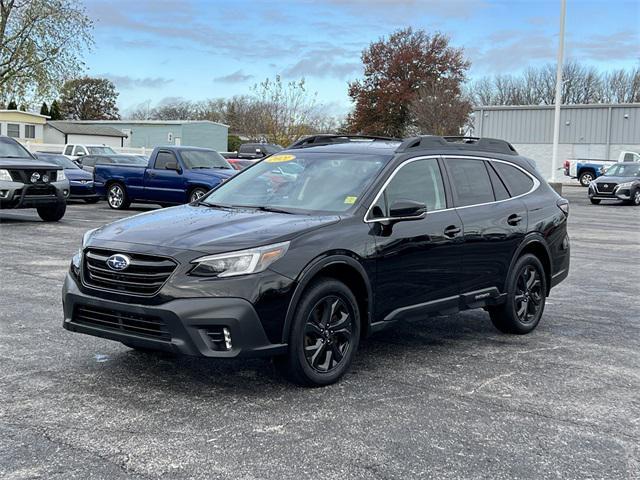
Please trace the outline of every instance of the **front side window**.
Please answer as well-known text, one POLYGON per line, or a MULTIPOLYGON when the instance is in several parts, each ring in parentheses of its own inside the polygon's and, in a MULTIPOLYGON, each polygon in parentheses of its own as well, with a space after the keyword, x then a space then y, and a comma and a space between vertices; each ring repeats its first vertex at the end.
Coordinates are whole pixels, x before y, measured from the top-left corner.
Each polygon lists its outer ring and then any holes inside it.
POLYGON ((71 155, 73 150, 73 145, 68 145, 65 147, 64 154, 65 155, 71 155))
POLYGON ((446 199, 443 180, 437 159, 421 159, 408 162, 399 167, 392 179, 377 200, 371 211, 373 217, 384 218, 388 217, 391 206, 398 201, 413 201, 426 205, 428 211, 434 211, 446 208, 446 199))
POLYGON ((474 205, 492 202, 495 200, 492 187, 491 181, 483 160, 447 158, 447 168, 449 172, 457 200, 457 207, 474 205))
POLYGON ((29 138, 34 139, 35 137, 35 125, 25 125, 25 138, 29 138))
POLYGON ((19 124, 13 124, 9 123, 8 125, 7 123, 7 134, 9 137, 18 138, 20 137, 20 128, 19 124))
POLYGON ((157 154, 155 164, 155 168, 160 170, 167 169, 167 165, 171 163, 177 164, 177 160, 174 154, 170 152, 162 151, 157 154))
POLYGON ((495 168, 500 176, 503 180, 512 196, 516 196, 524 194, 530 191, 534 184, 533 179, 516 167, 502 162, 492 162, 492 164, 495 168))
POLYGON ((640 176, 640 163, 634 163, 621 163, 615 164, 606 171, 605 176, 630 177, 635 177, 640 176))
POLYGON ((224 183, 204 199, 203 203, 216 205, 279 209, 289 211, 312 212, 330 212, 335 213, 347 211, 355 204, 391 157, 390 155, 305 152, 301 150, 270 157, 239 173, 224 183))
MULTIPOLYGON (((77 145, 75 148, 75 155, 86 155, 87 153, 87 152, 83 146, 77 145)), ((92 153, 94 153, 93 151, 92 153)))

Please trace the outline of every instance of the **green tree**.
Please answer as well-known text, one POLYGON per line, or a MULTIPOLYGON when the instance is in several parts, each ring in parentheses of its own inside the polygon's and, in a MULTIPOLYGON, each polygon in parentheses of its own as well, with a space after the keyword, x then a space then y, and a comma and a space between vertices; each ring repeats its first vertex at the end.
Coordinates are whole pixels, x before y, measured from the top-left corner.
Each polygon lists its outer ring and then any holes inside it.
POLYGON ((59 104, 57 100, 53 100, 51 107, 49 111, 50 120, 62 120, 63 116, 60 109, 59 104))
POLYGON ((440 33, 429 35, 424 31, 407 28, 396 31, 387 39, 383 38, 371 44, 362 54, 362 61, 364 65, 364 78, 349 84, 349 95, 355 104, 354 109, 348 119, 350 130, 354 132, 401 137, 412 127, 411 105, 416 100, 421 89, 437 84, 440 79, 455 83, 458 90, 464 81, 469 64, 464 58, 462 50, 450 46, 448 37, 440 33))
POLYGON ((49 110, 48 106, 46 102, 43 102, 40 110, 40 114, 42 115, 49 116, 49 110))
POLYGON ((231 152, 237 152, 242 142, 239 136, 235 135, 228 135, 228 151, 231 152))
POLYGON ((8 104, 7 107, 8 110, 17 110, 18 108, 17 103, 14 101, 16 100, 11 99, 8 104))
POLYGON ((110 80, 102 78, 96 78, 84 77, 65 82, 61 91, 61 109, 65 117, 69 119, 80 120, 111 120, 120 118, 118 109, 116 105, 118 94, 114 84, 110 80))
POLYGON ((21 97, 34 92, 39 95, 46 95, 59 88, 64 79, 77 74, 84 67, 80 56, 83 50, 92 45, 91 32, 92 22, 86 15, 80 0, 1 0, 0 5, 0 92, 12 94, 21 97))

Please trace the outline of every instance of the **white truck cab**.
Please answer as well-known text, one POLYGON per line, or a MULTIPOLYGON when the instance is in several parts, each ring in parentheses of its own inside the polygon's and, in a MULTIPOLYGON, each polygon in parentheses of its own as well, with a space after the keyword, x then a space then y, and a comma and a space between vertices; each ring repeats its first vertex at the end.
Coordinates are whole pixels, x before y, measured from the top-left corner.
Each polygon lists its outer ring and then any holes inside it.
POLYGON ((105 145, 93 144, 66 144, 63 151, 63 154, 72 160, 76 160, 80 157, 86 155, 114 155, 118 153, 110 147, 105 145))

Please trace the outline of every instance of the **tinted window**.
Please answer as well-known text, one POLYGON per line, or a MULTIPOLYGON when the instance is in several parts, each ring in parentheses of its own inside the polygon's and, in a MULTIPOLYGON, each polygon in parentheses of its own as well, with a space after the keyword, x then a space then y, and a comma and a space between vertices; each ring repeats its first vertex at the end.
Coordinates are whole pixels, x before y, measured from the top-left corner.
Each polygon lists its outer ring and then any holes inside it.
POLYGON ((451 176, 453 187, 456 193, 458 206, 465 206, 486 203, 494 201, 494 195, 489 175, 485 166, 484 161, 480 160, 464 159, 447 159, 447 167, 451 176))
POLYGON ((155 163, 155 169, 166 169, 167 164, 172 163, 177 163, 177 160, 174 154, 170 152, 161 151, 157 155, 155 163))
POLYGON ((399 169, 376 204, 380 211, 373 211, 374 215, 381 211, 385 217, 389 215, 389 208, 395 201, 408 200, 424 203, 429 211, 439 210, 446 208, 446 200, 441 173, 436 159, 424 159, 407 163, 399 169))
POLYGON ((492 162, 492 164, 504 182, 512 196, 517 196, 529 192, 533 186, 533 180, 526 174, 517 168, 502 162, 492 162))
POLYGON ((255 154, 256 144, 242 144, 239 149, 239 152, 242 153, 251 153, 255 154))
POLYGON ((496 200, 502 200, 510 198, 509 192, 507 190, 504 184, 495 171, 492 166, 492 162, 489 162, 487 167, 491 180, 496 200))

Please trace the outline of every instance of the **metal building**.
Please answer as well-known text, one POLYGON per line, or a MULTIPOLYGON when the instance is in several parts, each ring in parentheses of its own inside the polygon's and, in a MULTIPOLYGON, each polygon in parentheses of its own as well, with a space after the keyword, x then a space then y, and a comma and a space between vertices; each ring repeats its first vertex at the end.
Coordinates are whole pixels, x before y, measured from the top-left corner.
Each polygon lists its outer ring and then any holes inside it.
MULTIPOLYGON (((640 152, 640 104, 610 104, 568 105, 561 107, 559 157, 561 164, 564 159, 579 158, 617 159, 621 150, 628 150, 640 152)), ((472 115, 472 134, 476 136, 500 138, 509 141, 523 155, 534 159, 542 173, 550 177, 552 151, 554 106, 486 106, 474 108, 472 115)))

